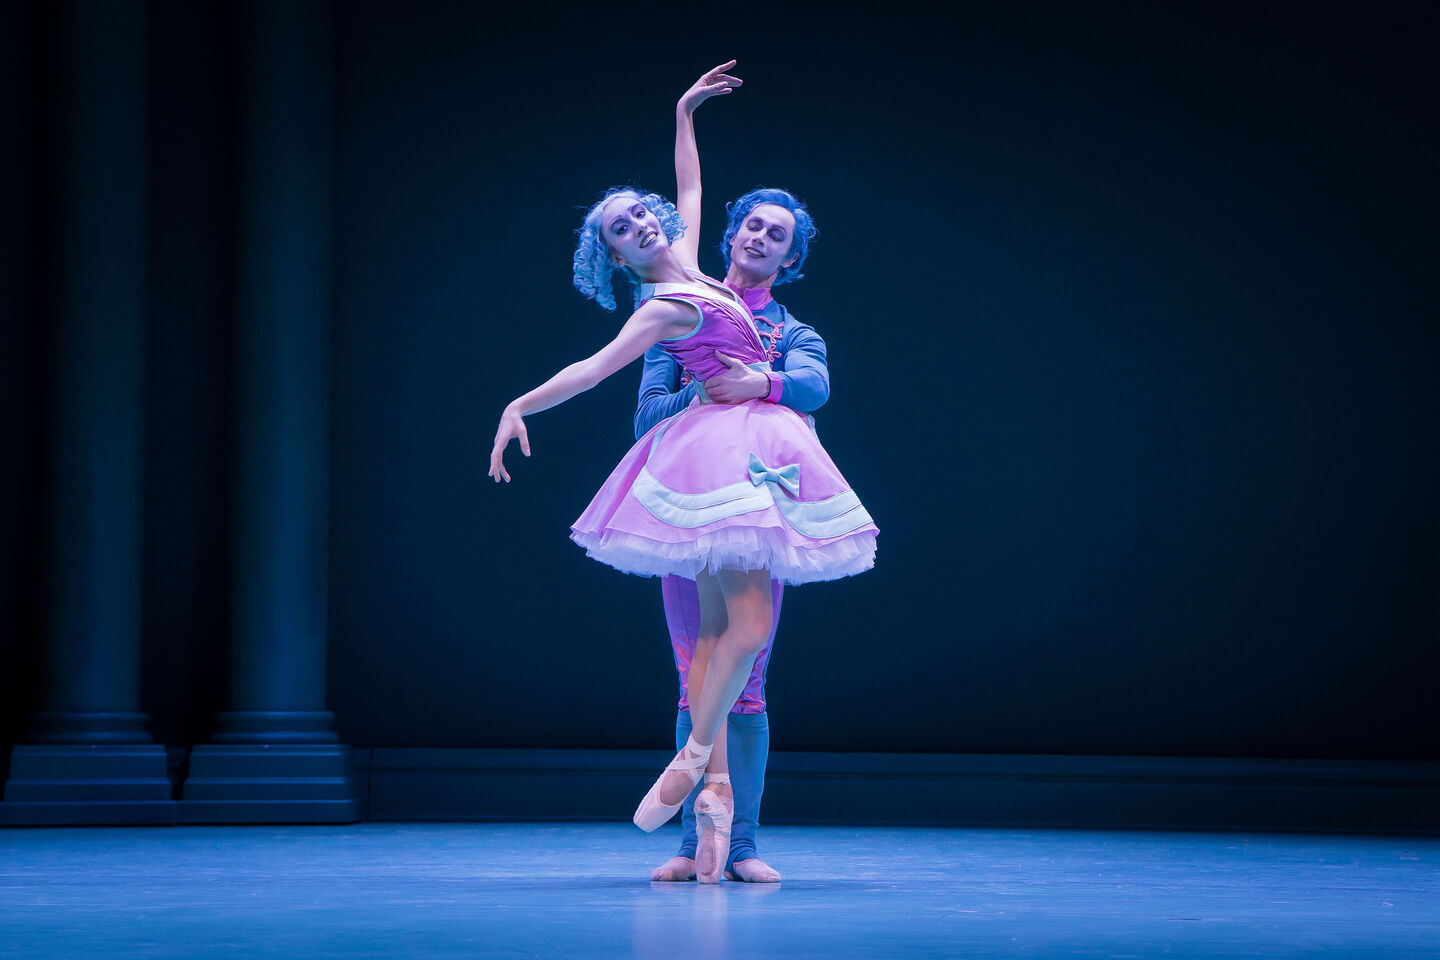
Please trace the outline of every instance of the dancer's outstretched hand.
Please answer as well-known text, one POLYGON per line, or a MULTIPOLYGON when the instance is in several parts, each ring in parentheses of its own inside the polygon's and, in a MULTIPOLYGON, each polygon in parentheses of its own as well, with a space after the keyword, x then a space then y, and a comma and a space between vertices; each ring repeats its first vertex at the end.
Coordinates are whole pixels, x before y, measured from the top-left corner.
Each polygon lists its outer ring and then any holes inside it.
POLYGON ((715 355, 728 369, 704 381, 706 394, 714 401, 734 404, 767 396, 771 388, 770 379, 763 373, 749 367, 742 361, 716 350, 715 355))
POLYGON ((697 80, 679 101, 679 106, 687 112, 692 112, 709 97, 728 94, 743 84, 743 80, 723 72, 735 66, 737 61, 732 60, 714 67, 697 80))
POLYGON ((528 433, 522 418, 513 408, 507 407, 500 420, 490 460, 490 468, 488 473, 497 483, 502 479, 508 483, 511 479, 503 464, 503 453, 511 438, 518 438, 522 453, 528 458, 531 454, 528 438, 528 433))

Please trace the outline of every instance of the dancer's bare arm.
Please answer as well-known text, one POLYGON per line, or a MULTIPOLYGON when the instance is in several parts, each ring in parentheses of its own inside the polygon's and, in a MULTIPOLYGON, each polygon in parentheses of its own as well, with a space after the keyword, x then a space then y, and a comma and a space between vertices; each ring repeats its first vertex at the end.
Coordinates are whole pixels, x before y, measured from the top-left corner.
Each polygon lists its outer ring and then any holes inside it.
POLYGON ((678 101, 676 111, 675 165, 677 185, 676 208, 687 224, 686 233, 672 244, 683 263, 691 266, 697 266, 701 216, 701 175, 692 114, 699 105, 711 97, 728 94, 741 85, 743 81, 724 72, 734 66, 737 61, 731 60, 712 69, 697 80, 678 101))
POLYGON ((488 475, 497 480, 511 481, 503 462, 503 451, 511 439, 518 439, 523 454, 528 457, 531 453, 527 430, 522 418, 526 415, 553 407, 595 386, 639 357, 658 341, 684 335, 694 328, 696 320, 694 308, 679 302, 664 300, 650 300, 633 314, 613 340, 590 357, 567 366, 541 385, 511 402, 502 415, 494 442, 488 475))

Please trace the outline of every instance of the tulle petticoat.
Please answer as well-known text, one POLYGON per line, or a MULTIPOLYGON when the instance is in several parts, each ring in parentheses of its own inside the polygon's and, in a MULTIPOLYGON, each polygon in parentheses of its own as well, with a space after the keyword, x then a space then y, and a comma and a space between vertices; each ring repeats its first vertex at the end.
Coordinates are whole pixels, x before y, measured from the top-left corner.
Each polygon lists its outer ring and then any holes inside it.
POLYGON ((758 400, 736 405, 697 403, 655 427, 635 444, 572 527, 572 537, 592 557, 625 572, 648 576, 676 574, 692 579, 702 570, 767 568, 775 579, 791 584, 835 579, 860 573, 873 566, 877 528, 802 416, 786 407, 758 400))

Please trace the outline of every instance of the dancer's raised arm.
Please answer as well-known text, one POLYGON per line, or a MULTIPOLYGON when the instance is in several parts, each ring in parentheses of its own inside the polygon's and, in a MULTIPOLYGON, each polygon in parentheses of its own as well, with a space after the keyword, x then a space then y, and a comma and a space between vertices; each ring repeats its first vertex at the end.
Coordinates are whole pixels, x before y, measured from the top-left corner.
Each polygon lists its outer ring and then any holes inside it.
POLYGON ((613 340, 590 357, 567 366, 541 385, 511 402, 502 414, 493 447, 488 474, 496 481, 511 481, 503 462, 503 453, 510 440, 518 438, 523 454, 528 457, 531 452, 523 416, 553 407, 595 386, 642 355, 658 341, 689 332, 695 325, 693 309, 683 304, 662 300, 652 300, 641 306, 631 317, 613 340))
POLYGON ((676 111, 675 165, 677 186, 676 207, 688 226, 684 235, 672 244, 683 262, 692 267, 698 265, 698 257, 701 215, 701 175, 692 114, 699 105, 712 96, 728 94, 744 82, 724 72, 734 66, 737 61, 731 60, 710 70, 695 82, 678 101, 676 111))

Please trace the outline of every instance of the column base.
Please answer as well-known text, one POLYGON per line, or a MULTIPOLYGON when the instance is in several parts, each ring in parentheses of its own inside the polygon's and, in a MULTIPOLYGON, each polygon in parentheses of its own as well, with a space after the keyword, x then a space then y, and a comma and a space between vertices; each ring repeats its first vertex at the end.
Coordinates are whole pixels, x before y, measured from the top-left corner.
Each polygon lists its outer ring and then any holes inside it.
POLYGON ((338 744, 339 736, 333 731, 334 713, 329 711, 225 711, 217 715, 218 730, 212 738, 211 744, 338 744))
POLYGON ((136 712, 70 711, 38 711, 27 716, 26 740, 32 744, 100 745, 111 744, 150 744, 153 738, 144 730, 150 719, 145 713, 136 712))
POLYGON ((62 825, 164 825, 178 822, 164 746, 148 744, 30 744, 12 748, 9 778, 4 787, 4 801, 0 803, 0 825, 21 826, 62 825))
POLYGON ((353 823, 361 819, 361 802, 356 789, 350 746, 338 744, 211 744, 196 746, 190 754, 189 771, 178 806, 179 822, 187 824, 353 823))

